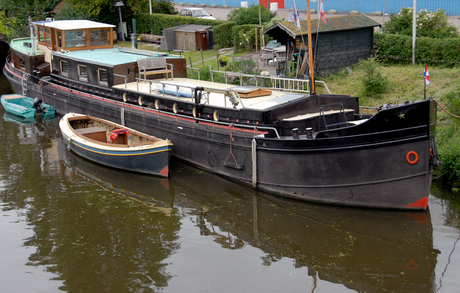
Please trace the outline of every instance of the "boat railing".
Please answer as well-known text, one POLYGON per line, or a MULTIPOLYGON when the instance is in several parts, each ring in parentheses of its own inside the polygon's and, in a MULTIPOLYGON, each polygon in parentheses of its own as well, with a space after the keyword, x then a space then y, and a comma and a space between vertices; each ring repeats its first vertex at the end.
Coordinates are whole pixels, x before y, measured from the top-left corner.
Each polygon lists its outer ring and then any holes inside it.
POLYGON ((360 113, 363 114, 369 114, 373 115, 376 114, 376 113, 378 109, 377 107, 365 106, 359 106, 359 109, 363 109, 362 110, 362 111, 360 110, 360 113))
MULTIPOLYGON (((278 139, 280 139, 280 136, 276 128, 272 127, 256 126, 251 126, 242 124, 238 124, 225 122, 216 121, 212 121, 213 125, 214 124, 229 126, 231 125, 238 128, 252 129, 256 134, 259 130, 270 130, 274 131, 275 134, 278 139)), ((205 119, 199 118, 193 118, 197 121, 202 121, 208 123, 211 121, 205 119)), ((182 117, 189 118, 189 117, 184 115, 176 114, 178 117, 182 117)))
POLYGON ((125 88, 127 88, 127 79, 128 77, 124 75, 115 74, 114 72, 114 76, 116 76, 124 78, 125 88))
MULTIPOLYGON (((224 75, 226 85, 228 82, 228 77, 239 77, 241 87, 243 84, 243 77, 255 79, 255 86, 270 87, 275 90, 283 91, 284 90, 298 92, 310 92, 309 80, 302 79, 282 78, 282 77, 259 75, 247 74, 239 72, 225 71, 213 70, 210 68, 211 77, 211 81, 214 82, 214 73, 219 73, 224 75), (260 79, 260 85, 258 84, 260 79)), ((318 83, 324 85, 324 86, 330 95, 331 93, 325 82, 319 80, 315 80, 315 84, 318 83)))
POLYGON ((198 80, 200 80, 200 72, 201 68, 192 67, 190 66, 186 66, 186 69, 195 70, 197 71, 198 76, 198 80))
POLYGON ((170 55, 169 53, 154 51, 144 50, 132 48, 124 47, 118 47, 119 51, 122 52, 134 54, 138 54, 143 55, 154 57, 170 57, 170 55))

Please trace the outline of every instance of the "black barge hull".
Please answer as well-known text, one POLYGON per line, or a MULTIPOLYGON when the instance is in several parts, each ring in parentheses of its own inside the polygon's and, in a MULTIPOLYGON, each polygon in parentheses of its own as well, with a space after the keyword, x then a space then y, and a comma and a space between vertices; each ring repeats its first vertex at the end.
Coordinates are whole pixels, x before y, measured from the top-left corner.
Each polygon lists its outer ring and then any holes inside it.
MULTIPOLYGON (((211 118, 207 121, 159 110, 145 105, 141 106, 123 101, 82 92, 64 85, 59 85, 31 76, 27 77, 27 90, 30 97, 41 96, 45 102, 54 106, 59 114, 77 112, 95 116, 115 122, 148 134, 170 139, 174 144, 172 156, 231 179, 251 185, 256 188, 286 197, 314 202, 347 206, 392 209, 427 209, 433 167, 432 158, 436 119, 436 106, 433 101, 427 100, 380 112, 367 122, 362 125, 318 133, 316 139, 283 139, 262 137, 263 131, 232 124, 214 123, 211 118)), ((23 86, 22 73, 7 64, 3 70, 16 92, 22 92, 23 86)))

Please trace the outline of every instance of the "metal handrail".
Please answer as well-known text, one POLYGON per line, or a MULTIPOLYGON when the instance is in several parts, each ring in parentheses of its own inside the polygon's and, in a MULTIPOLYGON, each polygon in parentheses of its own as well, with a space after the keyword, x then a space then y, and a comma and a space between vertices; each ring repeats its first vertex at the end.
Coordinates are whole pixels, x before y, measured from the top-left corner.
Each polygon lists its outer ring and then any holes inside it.
POLYGON ((114 76, 116 76, 123 77, 125 82, 125 88, 127 88, 127 76, 123 75, 115 74, 114 72, 114 76))
MULTIPOLYGON (((250 74, 247 74, 239 72, 213 70, 210 68, 211 77, 211 81, 214 82, 214 73, 219 73, 224 74, 225 82, 227 85, 229 75, 240 77, 240 85, 243 85, 242 80, 244 79, 241 77, 251 77, 256 78, 256 86, 258 86, 258 79, 269 79, 273 89, 280 90, 287 90, 297 92, 310 92, 309 88, 309 80, 297 79, 285 78, 270 76, 266 76, 250 74), (279 84, 288 85, 288 88, 284 87, 277 87, 277 83, 279 84), (290 85, 297 85, 296 89, 295 87, 291 88, 290 85), (307 86, 307 90, 304 89, 305 85, 307 86)), ((329 94, 331 94, 331 92, 324 81, 315 80, 315 84, 319 83, 324 85, 329 94)))
POLYGON ((186 66, 186 69, 196 70, 198 75, 198 80, 200 80, 200 72, 201 68, 192 67, 190 66, 186 66))

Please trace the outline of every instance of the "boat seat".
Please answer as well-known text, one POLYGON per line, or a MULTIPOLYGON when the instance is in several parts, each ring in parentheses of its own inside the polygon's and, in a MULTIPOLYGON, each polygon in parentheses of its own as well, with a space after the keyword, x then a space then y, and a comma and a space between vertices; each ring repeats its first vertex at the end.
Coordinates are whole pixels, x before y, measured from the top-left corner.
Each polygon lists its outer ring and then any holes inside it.
POLYGON ((107 141, 106 136, 106 130, 102 128, 98 127, 88 127, 90 128, 85 128, 75 129, 75 132, 88 138, 91 139, 102 142, 106 142, 107 141))
POLYGON ((148 74, 149 75, 156 74, 161 74, 165 73, 166 75, 166 79, 168 79, 168 72, 171 76, 171 79, 173 79, 173 65, 166 62, 166 58, 162 57, 156 57, 152 58, 148 58, 142 59, 137 60, 138 67, 139 73, 139 78, 142 78, 142 74, 144 79, 146 79, 148 74))

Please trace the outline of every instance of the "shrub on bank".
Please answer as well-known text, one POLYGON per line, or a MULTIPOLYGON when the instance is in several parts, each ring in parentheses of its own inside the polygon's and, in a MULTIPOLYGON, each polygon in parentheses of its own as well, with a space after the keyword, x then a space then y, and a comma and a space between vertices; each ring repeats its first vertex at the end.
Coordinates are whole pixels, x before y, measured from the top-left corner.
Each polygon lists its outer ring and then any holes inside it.
MULTIPOLYGON (((437 126, 438 132, 436 136, 438 147, 438 152, 443 165, 437 168, 435 174, 437 178, 447 185, 452 186, 452 191, 456 192, 460 191, 460 118, 449 116, 445 119, 440 119, 439 124, 442 124, 442 127, 437 126)), ((458 84, 455 89, 450 91, 443 96, 443 100, 442 107, 450 113, 460 115, 460 87, 458 84)))
POLYGON ((223 23, 225 23, 228 21, 221 20, 203 19, 195 17, 188 17, 175 15, 159 14, 155 14, 141 13, 136 15, 137 25, 137 32, 140 33, 159 35, 163 35, 163 29, 176 26, 193 24, 198 25, 205 25, 216 26, 223 23))
POLYGON ((234 43, 233 37, 232 34, 232 30, 236 23, 231 21, 221 21, 223 22, 218 24, 214 26, 213 25, 213 30, 214 40, 217 48, 224 48, 233 47, 234 43))
MULTIPOLYGON (((415 54, 417 63, 441 66, 450 68, 460 64, 460 38, 433 39, 421 37, 416 39, 416 49, 415 54)), ((390 64, 411 64, 412 60, 412 37, 402 35, 375 33, 374 38, 374 46, 378 51, 377 53, 380 58, 386 60, 390 64)))

